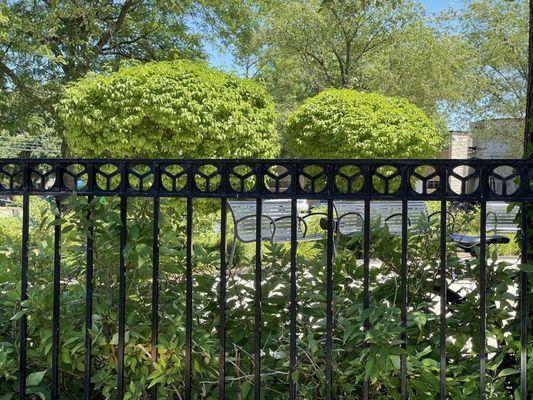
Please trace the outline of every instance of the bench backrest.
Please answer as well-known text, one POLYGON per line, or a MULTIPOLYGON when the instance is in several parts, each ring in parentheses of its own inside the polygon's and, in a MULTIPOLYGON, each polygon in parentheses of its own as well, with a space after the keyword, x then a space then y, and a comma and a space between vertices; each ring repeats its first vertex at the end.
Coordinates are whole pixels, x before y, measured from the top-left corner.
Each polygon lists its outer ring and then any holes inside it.
MULTIPOLYGON (((334 205, 337 217, 339 221, 339 233, 347 235, 362 231, 363 226, 364 208, 364 202, 360 201, 335 201, 334 205)), ((385 224, 385 220, 390 217, 395 216, 386 222, 391 233, 400 234, 402 229, 402 220, 401 216, 402 210, 402 201, 372 201, 370 204, 370 210, 371 220, 374 221, 379 219, 382 225, 385 224)), ((428 209, 425 201, 410 201, 408 204, 408 217, 411 225, 417 225, 421 217, 427 217, 428 213, 428 209)))
POLYGON ((13 202, 6 196, 0 196, 0 205, 11 205, 13 202))
POLYGON ((514 207, 509 213, 508 210, 509 204, 504 202, 486 202, 487 218, 487 230, 492 231, 495 233, 514 233, 518 231, 519 227, 515 221, 518 211, 518 207, 514 207))
MULTIPOLYGON (((291 199, 284 200, 263 200, 262 205, 262 216, 261 228, 263 240, 271 240, 275 242, 285 242, 290 241, 291 235, 291 199), (273 227, 273 221, 275 221, 275 233, 273 227)), ((256 201, 242 201, 228 201, 233 218, 236 238, 241 241, 247 243, 256 241, 256 201)), ((297 223, 297 234, 299 239, 304 236, 300 224, 297 223)))

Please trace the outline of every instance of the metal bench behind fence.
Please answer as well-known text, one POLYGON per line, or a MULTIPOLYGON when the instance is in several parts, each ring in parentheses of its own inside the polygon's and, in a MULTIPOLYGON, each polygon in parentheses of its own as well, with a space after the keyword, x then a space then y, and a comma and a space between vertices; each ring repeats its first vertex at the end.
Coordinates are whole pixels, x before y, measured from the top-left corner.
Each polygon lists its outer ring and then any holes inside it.
MULTIPOLYGON (((334 206, 336 211, 338 227, 337 230, 340 235, 350 235, 362 232, 363 228, 364 202, 360 201, 335 201, 334 206)), ((370 215, 372 220, 380 220, 383 224, 388 226, 389 230, 392 234, 399 235, 402 231, 402 201, 373 201, 370 207, 370 215)), ((425 201, 410 201, 408 204, 408 225, 417 224, 421 217, 427 217, 428 213, 428 209, 425 201)))
MULTIPOLYGON (((504 244, 509 243, 511 239, 496 233, 515 233, 519 227, 515 224, 516 212, 507 212, 508 204, 503 202, 487 202, 487 218, 486 231, 495 233, 486 237, 486 244, 504 244)), ((337 218, 337 246, 340 235, 349 236, 363 231, 364 202, 358 201, 334 201, 337 218)), ((372 220, 379 220, 384 225, 388 226, 389 232, 395 235, 402 235, 402 201, 376 201, 371 203, 370 214, 372 220)), ((455 232, 455 220, 453 214, 448 212, 448 220, 452 222, 449 238, 462 250, 469 252, 474 256, 481 243, 481 236, 455 232)), ((413 225, 417 225, 421 218, 429 219, 434 216, 440 215, 440 212, 430 214, 426 201, 409 201, 407 210, 409 227, 413 225)))
MULTIPOLYGON (((292 208, 290 199, 284 199, 280 200, 263 200, 261 208, 261 236, 263 240, 267 240, 273 243, 287 243, 291 241, 291 216, 292 208)), ((227 201, 233 217, 234 225, 234 238, 232 243, 230 252, 229 265, 232 265, 237 241, 245 243, 251 243, 256 241, 257 217, 257 205, 255 200, 250 201, 227 201)), ((324 234, 308 234, 308 224, 306 220, 311 216, 320 215, 324 215, 321 213, 309 213, 301 215, 297 215, 297 241, 308 241, 321 239, 324 234)))
POLYGON ((510 210, 510 205, 505 202, 487 202, 487 231, 497 234, 515 234, 519 229, 518 223, 516 221, 518 211, 518 207, 512 207, 510 210))

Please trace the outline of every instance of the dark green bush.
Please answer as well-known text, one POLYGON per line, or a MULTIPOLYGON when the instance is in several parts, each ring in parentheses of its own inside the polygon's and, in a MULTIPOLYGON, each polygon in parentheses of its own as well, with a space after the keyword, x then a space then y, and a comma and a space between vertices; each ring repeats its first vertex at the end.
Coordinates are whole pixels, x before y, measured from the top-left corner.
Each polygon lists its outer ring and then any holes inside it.
MULTIPOLYGON (((364 379, 370 380, 370 394, 372 399, 400 399, 400 356, 405 353, 408 361, 409 399, 431 399, 438 393, 439 374, 438 257, 439 232, 435 225, 414 227, 409 241, 408 296, 408 345, 405 351, 401 348, 400 291, 401 250, 400 239, 377 227, 373 230, 372 257, 382 260, 382 266, 371 268, 371 308, 363 310, 362 265, 349 247, 341 247, 333 265, 334 311, 333 353, 334 397, 340 399, 359 399, 364 379), (366 333, 362 328, 367 317, 372 328, 366 333)), ((150 374, 150 324, 152 205, 150 200, 130 200, 128 209, 127 272, 127 330, 126 365, 127 399, 148 399, 148 387, 157 383, 160 399, 181 398, 184 382, 185 326, 185 222, 169 211, 176 201, 162 203, 161 228, 161 278, 159 362, 150 374)), ((29 300, 20 305, 20 239, 6 237, 0 244, 0 399, 12 399, 16 397, 19 339, 18 321, 23 313, 27 313, 29 326, 28 372, 33 374, 30 391, 48 398, 50 381, 53 242, 54 213, 52 205, 33 206, 30 250, 29 300)), ((116 376, 118 280, 119 200, 95 198, 93 205, 95 220, 95 270, 93 324, 94 399, 114 399, 116 376)), ((63 399, 81 399, 84 351, 83 342, 85 255, 88 206, 85 199, 71 198, 62 220, 60 388, 63 399)), ((299 246, 297 275, 298 291, 297 343, 298 357, 296 378, 300 399, 324 399, 326 312, 325 242, 319 241, 299 246)), ((203 227, 198 223, 194 229, 193 320, 193 392, 199 400, 217 398, 219 307, 218 303, 219 255, 216 239, 203 244, 203 227)), ((265 245, 263 260, 262 382, 265 399, 285 399, 288 388, 290 253, 286 245, 265 245)), ((519 330, 516 312, 514 269, 490 259, 487 270, 487 334, 491 341, 488 363, 488 386, 491 398, 510 399, 518 386, 519 330)), ((244 257, 228 274, 227 399, 251 399, 253 395, 253 259, 244 257)), ((479 375, 479 289, 459 293, 461 300, 448 303, 448 397, 455 399, 478 399, 479 375)), ((457 280, 469 280, 478 286, 479 266, 476 260, 461 263, 450 243, 447 267, 457 280)), ((533 369, 530 365, 528 372, 532 380, 533 369)))

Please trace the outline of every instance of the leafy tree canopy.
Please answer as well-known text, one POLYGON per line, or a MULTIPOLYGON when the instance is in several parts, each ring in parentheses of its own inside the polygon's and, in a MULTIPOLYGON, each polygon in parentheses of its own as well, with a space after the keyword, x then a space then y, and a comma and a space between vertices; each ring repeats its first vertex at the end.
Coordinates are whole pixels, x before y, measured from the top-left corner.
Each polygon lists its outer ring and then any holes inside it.
POLYGON ((506 117, 523 118, 525 109, 528 63, 528 37, 529 27, 528 2, 524 0, 511 1, 503 0, 465 0, 465 9, 456 15, 452 15, 453 20, 459 19, 462 37, 470 44, 472 49, 471 63, 475 66, 476 74, 476 79, 469 82, 468 89, 471 93, 471 98, 477 101, 469 103, 471 111, 475 115, 483 117, 506 117))
POLYGON ((275 121, 276 117, 274 104, 262 86, 251 81, 213 70, 203 64, 184 61, 150 63, 121 68, 118 72, 89 76, 69 86, 59 108, 69 146, 76 155, 100 157, 145 157, 194 158, 204 157, 222 158, 275 157, 279 151, 275 121))
POLYGON ((259 10, 256 34, 247 41, 237 44, 236 55, 247 74, 265 79, 282 112, 291 110, 303 100, 328 88, 346 88, 377 92, 387 95, 405 97, 421 108, 432 117, 438 117, 443 101, 454 105, 465 100, 465 80, 473 76, 469 58, 470 50, 468 45, 456 34, 439 30, 417 2, 406 0, 388 2, 353 0, 267 2, 270 6, 259 10))
POLYGON ((389 96, 398 96, 406 98, 422 109, 435 120, 439 120, 442 116, 447 117, 452 108, 463 105, 468 99, 469 95, 467 86, 477 77, 476 71, 471 65, 471 57, 472 47, 458 36, 441 32, 435 27, 429 26, 420 21, 411 24, 395 34, 390 43, 380 51, 370 55, 368 64, 362 72, 363 87, 389 96))
POLYGON ((315 158, 429 158, 438 152, 442 139, 435 126, 422 110, 404 99, 345 89, 343 90, 327 90, 308 100, 288 117, 286 127, 287 150, 292 156, 315 158))
POLYGON ((145 61, 174 59, 181 57, 195 59, 204 58, 202 46, 202 28, 191 30, 191 19, 197 27, 208 27, 228 35, 237 32, 248 3, 241 0, 218 1, 214 0, 145 1, 139 0, 127 0, 119 2, 28 0, 0 1, 0 98, 0 127, 12 132, 31 131, 33 122, 38 117, 41 126, 50 127, 57 132, 61 130, 54 106, 61 96, 63 84, 84 77, 90 70, 95 72, 117 68, 121 60, 130 59, 145 61), (15 122, 10 115, 17 115, 15 122))
POLYGON ((116 70, 123 60, 156 61, 184 58, 197 60, 205 58, 203 45, 208 38, 231 50, 245 76, 263 79, 276 102, 279 114, 285 116, 303 101, 329 88, 345 88, 405 97, 438 123, 448 120, 463 125, 473 120, 497 117, 523 118, 526 93, 528 17, 526 0, 464 0, 463 7, 445 12, 437 18, 428 17, 418 0, 379 1, 375 0, 291 0, 284 2, 273 0, 180 0, 176 2, 130 0, 103 3, 64 1, 0 0, 0 130, 15 135, 61 133, 62 129, 55 107, 60 98, 65 84, 93 72, 116 70))

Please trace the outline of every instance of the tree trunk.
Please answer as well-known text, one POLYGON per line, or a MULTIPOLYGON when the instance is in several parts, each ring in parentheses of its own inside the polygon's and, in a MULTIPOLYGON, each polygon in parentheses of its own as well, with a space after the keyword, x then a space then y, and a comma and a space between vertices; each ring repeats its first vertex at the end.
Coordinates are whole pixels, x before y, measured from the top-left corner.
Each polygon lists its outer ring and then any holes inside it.
POLYGON ((529 0, 529 37, 528 66, 527 98, 526 106, 525 121, 524 151, 525 157, 530 158, 533 156, 531 146, 533 142, 533 0, 529 0))
POLYGON ((68 148, 68 143, 67 143, 65 138, 63 138, 61 145, 61 157, 64 158, 68 158, 71 156, 69 146, 68 148))
MULTIPOLYGON (((527 94, 525 120, 524 155, 526 159, 533 159, 533 70, 533 0, 529 0, 529 38, 528 61, 527 94)), ((526 241, 525 247, 526 253, 523 258, 523 262, 530 262, 533 251, 533 212, 533 203, 527 203, 527 216, 525 221, 527 225, 526 229, 527 233, 526 237, 521 239, 526 241)), ((531 316, 531 295, 529 295, 531 288, 531 282, 528 282, 525 290, 529 306, 528 315, 531 316)), ((525 382, 526 389, 521 385, 521 391, 527 390, 529 384, 529 393, 524 396, 522 391, 522 396, 527 400, 531 398, 531 382, 525 382)), ((531 324, 529 321, 526 328, 531 332, 531 324)), ((522 212, 525 211, 523 207, 522 212)))

